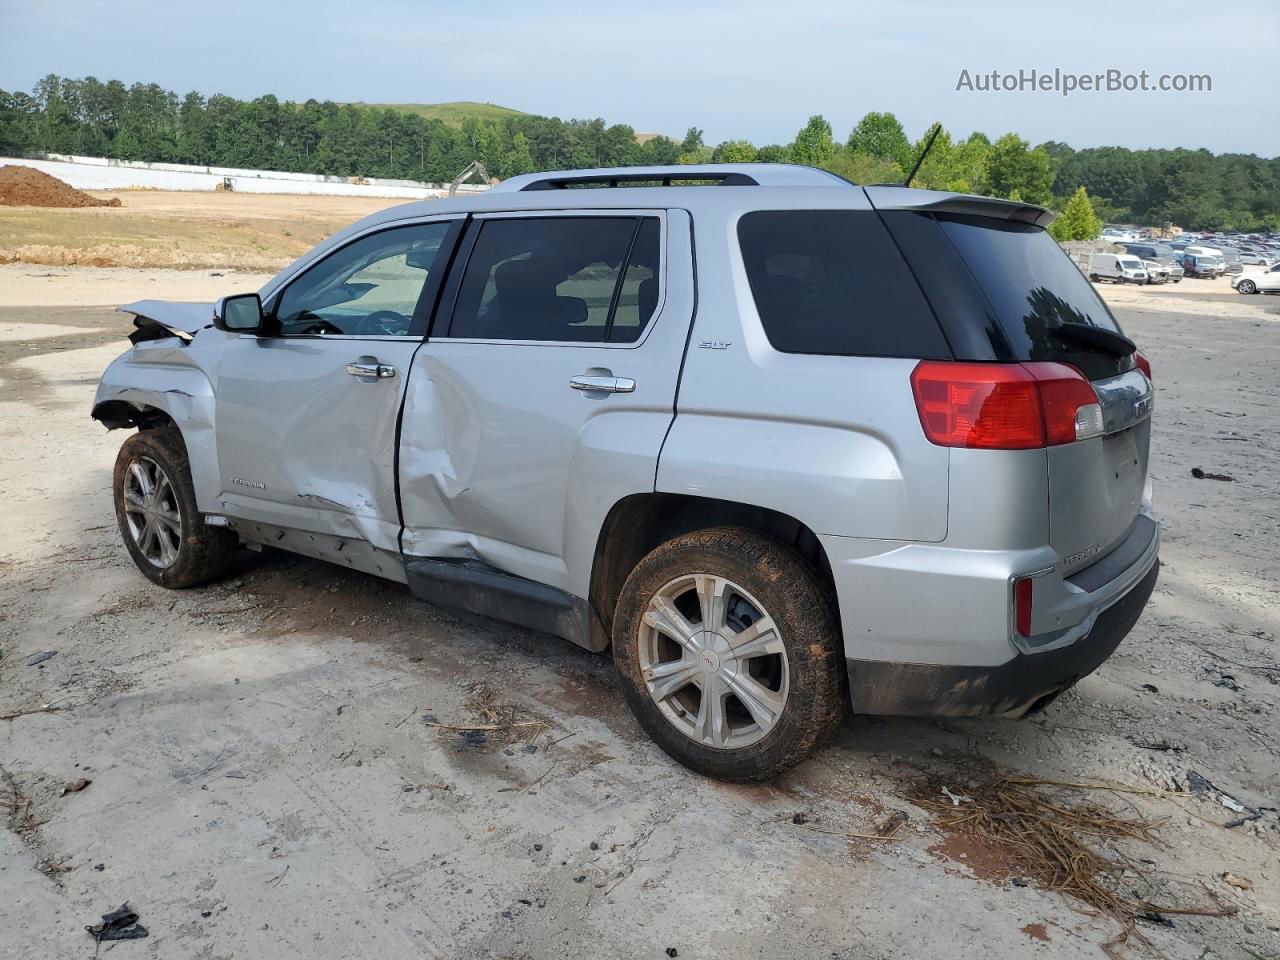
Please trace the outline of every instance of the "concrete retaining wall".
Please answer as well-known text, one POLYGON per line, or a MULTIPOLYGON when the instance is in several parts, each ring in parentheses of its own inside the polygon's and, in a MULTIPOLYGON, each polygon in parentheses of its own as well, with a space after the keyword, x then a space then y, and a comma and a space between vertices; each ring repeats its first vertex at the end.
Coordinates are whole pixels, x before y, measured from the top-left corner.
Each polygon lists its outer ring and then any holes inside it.
MULTIPOLYGON (((233 191, 251 193, 334 195, 421 199, 447 195, 447 185, 374 178, 344 178, 302 173, 125 161, 115 159, 45 154, 42 159, 0 158, 0 165, 23 165, 45 172, 78 189, 91 190, 114 190, 141 188, 177 191, 215 191, 229 178, 233 191)), ((471 184, 459 186, 459 193, 482 193, 488 186, 471 184)))

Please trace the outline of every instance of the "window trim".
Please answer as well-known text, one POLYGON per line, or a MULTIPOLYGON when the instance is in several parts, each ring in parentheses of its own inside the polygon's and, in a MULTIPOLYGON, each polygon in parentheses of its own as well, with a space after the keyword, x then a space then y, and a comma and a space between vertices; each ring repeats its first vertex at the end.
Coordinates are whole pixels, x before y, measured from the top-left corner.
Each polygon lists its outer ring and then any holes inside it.
POLYGON ((253 339, 289 340, 421 342, 426 339, 433 314, 439 303, 439 296, 468 216, 464 214, 453 213, 379 223, 347 238, 322 254, 311 259, 280 281, 268 296, 264 305, 264 315, 270 328, 265 334, 241 334, 253 339), (377 234, 413 227, 420 227, 442 222, 448 225, 436 255, 441 267, 430 272, 411 317, 409 331, 403 335, 329 334, 280 334, 275 312, 287 290, 307 273, 354 244, 377 234))
POLYGON ((428 342, 443 342, 464 344, 498 344, 568 348, 636 349, 646 343, 665 307, 669 257, 667 208, 611 208, 553 209, 497 211, 473 214, 461 239, 427 337, 428 342), (628 244, 626 258, 619 266, 619 284, 624 279, 627 265, 644 218, 653 218, 659 220, 659 238, 658 297, 653 311, 635 340, 629 342, 498 339, 449 336, 454 313, 463 280, 469 267, 472 253, 484 222, 494 220, 502 221, 553 218, 564 219, 580 217, 603 219, 637 219, 637 228, 628 244))

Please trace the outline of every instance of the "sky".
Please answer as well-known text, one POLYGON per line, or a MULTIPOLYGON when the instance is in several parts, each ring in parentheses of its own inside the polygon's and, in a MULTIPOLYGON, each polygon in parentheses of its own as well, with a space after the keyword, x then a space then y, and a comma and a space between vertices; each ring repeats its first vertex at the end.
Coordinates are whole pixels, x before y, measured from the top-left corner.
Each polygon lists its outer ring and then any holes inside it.
POLYGON ((1275 68, 1280 41, 1279 0, 1108 2, 905 0, 856 2, 720 0, 589 5, 551 0, 490 0, 482 5, 430 0, 275 0, 159 3, 135 0, 0 0, 0 90, 28 90, 47 73, 159 83, 168 89, 251 98, 270 92, 282 99, 387 102, 482 101, 564 119, 595 117, 680 139, 689 127, 701 127, 707 144, 745 137, 758 145, 789 142, 811 114, 823 114, 841 141, 868 111, 893 111, 914 140, 936 119, 955 135, 1017 133, 1034 143, 1058 139, 1074 146, 1183 147, 1280 156, 1280 123, 1275 68), (1209 75, 1213 89, 1206 92, 1059 92, 957 89, 964 77, 1034 70, 1042 74, 1149 73, 1153 85, 1162 74, 1209 75))

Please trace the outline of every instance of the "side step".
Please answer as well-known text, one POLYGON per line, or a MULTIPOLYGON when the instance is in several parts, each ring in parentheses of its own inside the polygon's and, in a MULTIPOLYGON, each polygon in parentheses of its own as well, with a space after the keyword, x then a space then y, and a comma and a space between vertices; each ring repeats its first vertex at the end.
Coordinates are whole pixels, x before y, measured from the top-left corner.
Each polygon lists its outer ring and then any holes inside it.
POLYGON ((416 558, 406 560, 405 570, 410 591, 418 598, 444 608, 478 614, 555 635, 594 652, 604 649, 591 643, 588 601, 554 587, 509 574, 477 561, 416 558))

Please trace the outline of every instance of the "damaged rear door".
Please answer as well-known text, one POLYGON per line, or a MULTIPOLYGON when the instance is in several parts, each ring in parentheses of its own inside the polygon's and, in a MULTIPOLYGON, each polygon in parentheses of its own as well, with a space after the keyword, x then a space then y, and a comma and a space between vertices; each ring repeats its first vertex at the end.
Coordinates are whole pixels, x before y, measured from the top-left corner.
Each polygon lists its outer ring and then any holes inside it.
MULTIPOLYGON (((267 526, 337 538, 366 541, 378 550, 396 554, 400 523, 395 484, 396 435, 400 408, 414 352, 420 346, 443 267, 462 221, 452 217, 381 227, 353 239, 290 280, 266 305, 267 323, 261 335, 242 335, 225 346, 216 381, 216 428, 222 509, 251 540, 267 526)), ((286 546, 308 554, 306 538, 290 536, 286 546)))
POLYGON ((461 242, 429 338, 415 358, 404 409, 400 462, 404 557, 474 562, 585 598, 596 540, 610 508, 629 494, 652 493, 659 450, 674 415, 676 384, 693 314, 694 292, 690 218, 685 210, 610 210, 489 213, 474 217, 461 242))

